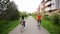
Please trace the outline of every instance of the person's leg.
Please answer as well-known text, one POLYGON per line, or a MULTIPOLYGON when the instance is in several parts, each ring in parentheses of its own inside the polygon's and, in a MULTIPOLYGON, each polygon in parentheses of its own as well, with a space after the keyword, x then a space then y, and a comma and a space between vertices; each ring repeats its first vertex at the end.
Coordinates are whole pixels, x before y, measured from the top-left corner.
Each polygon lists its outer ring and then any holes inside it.
POLYGON ((38 27, 39 20, 37 20, 37 25, 38 27))
POLYGON ((24 26, 25 28, 25 23, 24 26))
POLYGON ((40 19, 38 22, 38 27, 40 31, 40 19))
POLYGON ((40 22, 41 24, 41 19, 40 22))
POLYGON ((37 24, 38 28, 40 23, 38 22, 40 22, 39 19, 37 24))
POLYGON ((41 19, 40 21, 40 28, 41 26, 41 19))
POLYGON ((38 22, 39 24, 39 19, 38 22))
POLYGON ((24 24, 24 28, 25 26, 25 20, 23 24, 24 24))

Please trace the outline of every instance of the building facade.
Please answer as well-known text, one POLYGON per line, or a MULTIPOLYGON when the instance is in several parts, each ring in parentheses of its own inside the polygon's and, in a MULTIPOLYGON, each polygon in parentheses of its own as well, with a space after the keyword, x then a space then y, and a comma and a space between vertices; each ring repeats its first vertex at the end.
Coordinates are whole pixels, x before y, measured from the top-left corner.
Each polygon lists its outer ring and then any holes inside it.
POLYGON ((51 10, 57 9, 60 9, 60 3, 59 5, 60 1, 60 0, 52 0, 51 3, 52 1, 51 10))
POLYGON ((59 5, 60 1, 60 0, 43 0, 41 3, 41 11, 44 12, 46 12, 46 14, 52 11, 53 10, 60 9, 60 3, 59 5), (43 10, 44 10, 45 11, 43 11, 43 10))

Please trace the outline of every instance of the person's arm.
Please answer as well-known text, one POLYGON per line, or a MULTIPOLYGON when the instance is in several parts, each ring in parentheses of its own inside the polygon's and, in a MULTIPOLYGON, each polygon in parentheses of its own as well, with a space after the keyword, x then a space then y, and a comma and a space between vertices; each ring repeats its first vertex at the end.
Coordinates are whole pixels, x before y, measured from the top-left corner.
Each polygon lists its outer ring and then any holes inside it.
POLYGON ((42 21, 42 17, 41 15, 41 19, 42 21))

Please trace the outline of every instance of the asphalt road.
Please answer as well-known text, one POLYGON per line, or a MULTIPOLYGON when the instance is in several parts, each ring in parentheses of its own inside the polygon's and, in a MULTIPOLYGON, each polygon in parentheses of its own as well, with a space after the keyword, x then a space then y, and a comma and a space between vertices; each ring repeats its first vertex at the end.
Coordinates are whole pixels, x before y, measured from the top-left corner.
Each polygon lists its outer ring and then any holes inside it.
POLYGON ((22 26, 20 24, 8 34, 49 34, 49 32, 41 26, 40 29, 40 31, 37 26, 37 21, 31 16, 30 15, 28 19, 26 19, 26 24, 25 22, 26 26, 23 33, 21 33, 20 29, 22 29, 20 27, 22 26))

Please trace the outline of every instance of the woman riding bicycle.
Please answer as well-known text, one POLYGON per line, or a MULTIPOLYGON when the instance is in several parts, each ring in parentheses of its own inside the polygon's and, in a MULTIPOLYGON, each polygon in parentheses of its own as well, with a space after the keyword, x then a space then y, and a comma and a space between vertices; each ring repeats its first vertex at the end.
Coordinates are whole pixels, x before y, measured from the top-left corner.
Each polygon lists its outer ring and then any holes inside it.
POLYGON ((26 27, 25 26, 25 22, 23 14, 22 16, 22 26, 26 27))
POLYGON ((21 32, 23 32, 25 25, 25 19, 23 15, 22 14, 21 23, 21 32))

